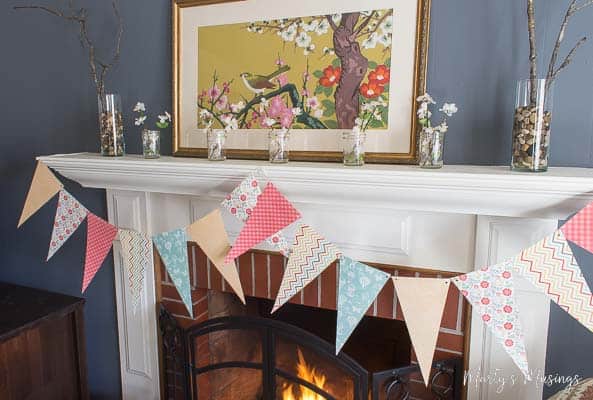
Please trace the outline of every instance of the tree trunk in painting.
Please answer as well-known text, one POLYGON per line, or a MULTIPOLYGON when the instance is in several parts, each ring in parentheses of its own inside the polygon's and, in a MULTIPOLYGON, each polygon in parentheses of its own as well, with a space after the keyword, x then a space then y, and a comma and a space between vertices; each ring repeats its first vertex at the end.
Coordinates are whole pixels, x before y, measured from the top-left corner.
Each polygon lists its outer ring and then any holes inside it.
POLYGON ((337 124, 340 129, 352 129, 359 112, 359 88, 368 68, 368 60, 362 55, 359 44, 356 37, 357 33, 354 29, 360 17, 360 13, 348 13, 343 15, 339 25, 335 31, 333 39, 335 52, 341 62, 341 66, 342 70, 340 82, 335 92, 335 100, 337 124))

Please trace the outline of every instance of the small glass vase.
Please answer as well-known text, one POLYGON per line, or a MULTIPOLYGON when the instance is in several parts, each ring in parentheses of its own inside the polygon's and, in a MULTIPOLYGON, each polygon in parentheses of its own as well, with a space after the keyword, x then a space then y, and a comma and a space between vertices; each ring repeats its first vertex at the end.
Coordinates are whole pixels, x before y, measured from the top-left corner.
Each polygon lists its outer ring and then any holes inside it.
POLYGON ((516 100, 512 138, 512 154, 511 169, 516 171, 535 172, 547 172, 549 155, 553 99, 553 83, 545 79, 530 80, 532 79, 520 80, 517 85, 516 100))
POLYGON ((224 130, 220 130, 208 129, 207 134, 208 156, 208 160, 213 161, 222 161, 226 160, 225 141, 226 143, 226 133, 224 130))
POLYGON ((269 162, 274 163, 287 163, 289 160, 289 136, 290 138, 289 130, 285 129, 279 130, 272 130, 269 134, 269 162))
POLYGON ((152 130, 144 129, 142 132, 143 156, 147 159, 155 159, 160 157, 160 130, 152 130))
POLYGON ((419 165, 421 168, 434 169, 442 168, 443 164, 444 133, 444 132, 430 128, 423 128, 420 133, 419 144, 419 165))
POLYGON ((365 159, 364 143, 367 135, 363 132, 343 132, 343 164, 346 166, 363 166, 365 159))
POLYGON ((116 94, 108 94, 99 97, 99 114, 100 136, 100 151, 102 156, 121 156, 125 155, 125 148, 124 133, 123 118, 120 95, 116 94))

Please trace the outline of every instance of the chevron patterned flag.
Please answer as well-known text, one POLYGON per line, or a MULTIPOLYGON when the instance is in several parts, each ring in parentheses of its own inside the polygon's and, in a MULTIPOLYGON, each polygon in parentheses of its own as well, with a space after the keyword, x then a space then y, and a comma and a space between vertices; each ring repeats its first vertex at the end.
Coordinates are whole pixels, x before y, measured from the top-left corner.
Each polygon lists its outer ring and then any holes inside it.
POLYGON ((300 225, 297 231, 294 244, 291 250, 291 254, 280 286, 272 312, 273 313, 316 278, 334 261, 340 256, 339 250, 331 243, 326 240, 310 227, 306 225, 300 225))
POLYGON ((592 202, 572 217, 560 228, 566 239, 576 244, 589 252, 593 253, 593 202, 592 202))
POLYGON ((364 315, 388 280, 390 275, 382 271, 351 259, 342 255, 339 264, 339 281, 337 315, 336 344, 336 354, 338 354, 364 315))
POLYGON ((48 260, 53 256, 78 228, 88 214, 88 210, 81 204, 68 192, 64 189, 60 190, 52 234, 47 259, 48 260))
POLYGON ((82 287, 82 292, 84 293, 103 263, 112 246, 114 240, 117 235, 117 228, 94 214, 89 212, 87 216, 87 236, 85 262, 84 269, 82 287))
POLYGON ((593 297, 590 289, 575 259, 562 230, 557 230, 536 244, 524 250, 512 260, 517 271, 521 274, 535 286, 546 294, 563 309, 593 333, 593 297))
POLYGON ((511 261, 506 262, 488 267, 463 275, 453 278, 452 281, 471 304, 475 313, 479 313, 482 321, 491 331, 494 337, 498 341, 513 360, 522 373, 529 379, 529 371, 524 341, 524 335, 519 315, 519 311, 514 292, 514 279, 512 271, 513 265, 511 261))
POLYGON ((190 317, 193 318, 193 305, 191 295, 191 290, 187 249, 187 235, 185 229, 177 229, 172 231, 159 234, 153 237, 153 241, 162 259, 166 269, 188 311, 190 317))
POLYGON ((236 258, 243 254, 253 247, 292 223, 301 217, 300 213, 294 207, 278 190, 270 181, 266 186, 263 192, 259 197, 257 202, 230 251, 226 256, 224 260, 224 264, 229 264, 236 258))
POLYGON ((153 254, 153 247, 151 239, 145 234, 131 230, 123 229, 119 229, 119 239, 121 244, 123 264, 127 274, 128 285, 131 296, 133 313, 135 314, 140 304, 142 293, 144 286, 144 277, 146 268, 152 264, 153 254))

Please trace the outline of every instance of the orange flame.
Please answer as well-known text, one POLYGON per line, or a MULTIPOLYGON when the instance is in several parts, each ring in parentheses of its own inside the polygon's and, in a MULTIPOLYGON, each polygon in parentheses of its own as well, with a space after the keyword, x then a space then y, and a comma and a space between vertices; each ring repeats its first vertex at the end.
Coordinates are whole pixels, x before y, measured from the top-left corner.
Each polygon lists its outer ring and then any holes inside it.
MULTIPOLYGON (((316 368, 307 364, 300 348, 297 348, 298 357, 297 372, 298 377, 312 384, 323 390, 326 382, 326 376, 316 371, 316 368)), ((292 384, 285 384, 282 393, 282 400, 324 400, 324 398, 310 389, 301 385, 297 385, 298 389, 296 390, 297 394, 295 394, 294 385, 292 384)))

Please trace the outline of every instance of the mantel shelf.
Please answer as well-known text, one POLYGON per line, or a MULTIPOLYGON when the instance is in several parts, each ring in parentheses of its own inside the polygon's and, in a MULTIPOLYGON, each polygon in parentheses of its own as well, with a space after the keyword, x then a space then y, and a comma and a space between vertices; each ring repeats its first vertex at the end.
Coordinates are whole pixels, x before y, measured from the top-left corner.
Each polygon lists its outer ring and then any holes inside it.
POLYGON ((339 164, 294 162, 283 165, 273 165, 263 161, 229 160, 222 162, 210 162, 204 159, 172 157, 149 160, 136 155, 114 158, 88 153, 77 153, 37 157, 52 169, 86 187, 161 193, 208 196, 221 198, 249 173, 259 168, 292 200, 331 206, 342 205, 391 209, 501 216, 559 219, 565 218, 593 200, 593 169, 579 168, 550 168, 549 172, 536 174, 512 172, 506 166, 475 166, 463 165, 447 166, 438 170, 424 170, 416 166, 392 165, 369 165, 359 168, 345 167, 339 164))

